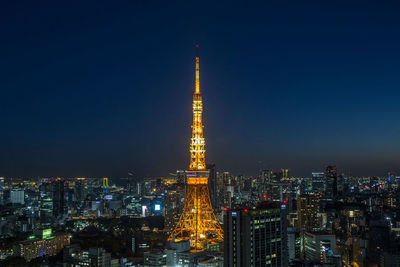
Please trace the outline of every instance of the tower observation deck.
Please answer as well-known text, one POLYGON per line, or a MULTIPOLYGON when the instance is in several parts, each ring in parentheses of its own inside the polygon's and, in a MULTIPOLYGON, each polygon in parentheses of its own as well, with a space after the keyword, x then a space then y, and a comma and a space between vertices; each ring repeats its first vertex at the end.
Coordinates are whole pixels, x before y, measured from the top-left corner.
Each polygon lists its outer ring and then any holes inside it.
POLYGON ((203 109, 202 96, 200 91, 199 66, 198 45, 196 45, 196 60, 195 58, 196 70, 195 89, 193 97, 193 115, 192 136, 190 146, 190 164, 187 173, 187 186, 183 211, 177 224, 169 237, 169 241, 175 241, 190 240, 191 246, 196 251, 205 249, 207 246, 223 242, 223 231, 220 224, 215 215, 212 208, 208 187, 208 172, 206 168, 205 157, 205 139, 203 133, 202 113, 203 109))

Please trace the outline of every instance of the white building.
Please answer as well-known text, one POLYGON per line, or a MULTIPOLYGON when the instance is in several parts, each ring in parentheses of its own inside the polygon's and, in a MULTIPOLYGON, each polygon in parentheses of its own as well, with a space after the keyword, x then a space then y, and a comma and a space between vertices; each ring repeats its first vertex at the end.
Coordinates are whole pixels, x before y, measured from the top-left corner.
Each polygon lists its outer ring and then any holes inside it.
POLYGON ((336 250, 336 239, 335 235, 322 232, 306 232, 304 237, 305 247, 305 260, 311 260, 315 262, 328 263, 327 255, 331 254, 335 254, 336 250))
POLYGON ((13 204, 24 204, 24 190, 12 190, 10 193, 10 202, 13 204))

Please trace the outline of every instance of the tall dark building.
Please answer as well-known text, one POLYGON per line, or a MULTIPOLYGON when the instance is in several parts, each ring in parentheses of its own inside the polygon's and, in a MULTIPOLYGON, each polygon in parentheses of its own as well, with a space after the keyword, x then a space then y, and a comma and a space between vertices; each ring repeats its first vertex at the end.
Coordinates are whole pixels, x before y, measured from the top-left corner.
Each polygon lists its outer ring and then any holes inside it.
POLYGON ((84 201, 85 197, 86 199, 87 191, 87 180, 84 178, 77 178, 75 181, 75 185, 74 200, 75 202, 79 202, 84 201))
POLYGON ((0 177, 0 205, 3 205, 4 203, 4 177, 0 177))
POLYGON ((322 172, 312 172, 312 191, 315 192, 325 192, 325 174, 322 172))
POLYGON ((257 188, 262 191, 259 192, 263 194, 267 193, 267 190, 268 186, 271 182, 271 173, 273 173, 269 170, 262 170, 260 176, 260 181, 261 185, 257 188))
POLYGON ((272 172, 271 175, 271 182, 274 183, 278 183, 280 182, 282 178, 282 174, 284 173, 280 172, 272 172))
POLYGON ((209 190, 210 194, 210 198, 212 206, 214 210, 219 210, 218 204, 219 202, 218 197, 217 182, 217 178, 216 165, 214 164, 207 164, 207 168, 209 172, 208 183, 209 190))
POLYGON ((337 195, 337 167, 335 166, 326 166, 325 175, 326 180, 326 184, 325 195, 328 197, 336 197, 337 195))
POLYGON ((39 212, 40 221, 41 225, 50 225, 53 218, 53 191, 52 184, 50 183, 42 183, 39 188, 40 209, 39 212))
POLYGON ((127 189, 127 191, 129 195, 130 195, 134 194, 135 188, 135 179, 132 173, 128 173, 127 184, 126 183, 127 189))
POLYGON ((65 213, 65 185, 63 180, 59 179, 58 179, 52 183, 53 199, 53 216, 55 216, 56 217, 65 213))
POLYGON ((343 196, 348 190, 348 184, 345 183, 345 179, 343 173, 339 173, 337 176, 337 195, 339 196, 343 196))
POLYGON ((238 209, 226 210, 224 216, 224 267, 243 266, 288 266, 287 241, 286 206, 275 202, 263 202, 255 209, 246 208, 238 209))

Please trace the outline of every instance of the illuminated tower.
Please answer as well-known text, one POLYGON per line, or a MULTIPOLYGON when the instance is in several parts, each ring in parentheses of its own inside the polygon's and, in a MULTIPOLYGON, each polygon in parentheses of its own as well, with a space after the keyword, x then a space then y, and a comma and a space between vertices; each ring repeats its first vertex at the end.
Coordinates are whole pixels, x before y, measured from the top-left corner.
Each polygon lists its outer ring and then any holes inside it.
POLYGON ((106 176, 104 179, 103 177, 102 187, 104 188, 108 188, 109 187, 108 183, 108 179, 106 176))
POLYGON ((196 58, 196 70, 195 91, 193 97, 193 115, 192 136, 190 146, 190 164, 187 173, 187 187, 185 199, 185 204, 182 213, 178 222, 171 234, 168 240, 177 242, 183 240, 190 240, 191 246, 195 250, 201 250, 210 245, 223 242, 223 231, 212 209, 208 187, 208 177, 209 173, 206 168, 205 159, 205 140, 203 134, 202 113, 203 109, 202 100, 202 96, 200 92, 199 69, 199 58, 197 53, 196 58))
POLYGON ((108 183, 108 178, 106 177, 104 178, 103 179, 102 184, 103 192, 108 193, 109 184, 108 183))

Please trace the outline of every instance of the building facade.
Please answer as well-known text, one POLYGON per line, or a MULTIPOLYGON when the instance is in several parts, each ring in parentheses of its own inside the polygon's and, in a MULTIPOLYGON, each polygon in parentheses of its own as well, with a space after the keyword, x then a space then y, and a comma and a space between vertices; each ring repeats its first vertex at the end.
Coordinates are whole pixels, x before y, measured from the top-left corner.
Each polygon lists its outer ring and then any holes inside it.
POLYGON ((287 249, 286 218, 286 213, 285 206, 279 204, 265 202, 255 209, 234 209, 225 211, 224 220, 224 266, 229 267, 250 266, 287 266, 288 262, 287 249))
POLYGON ((19 256, 25 258, 28 262, 35 258, 45 256, 53 256, 57 254, 65 246, 70 244, 70 235, 66 233, 60 233, 53 236, 44 236, 40 239, 37 238, 20 242, 15 243, 13 247, 14 256, 19 256))

